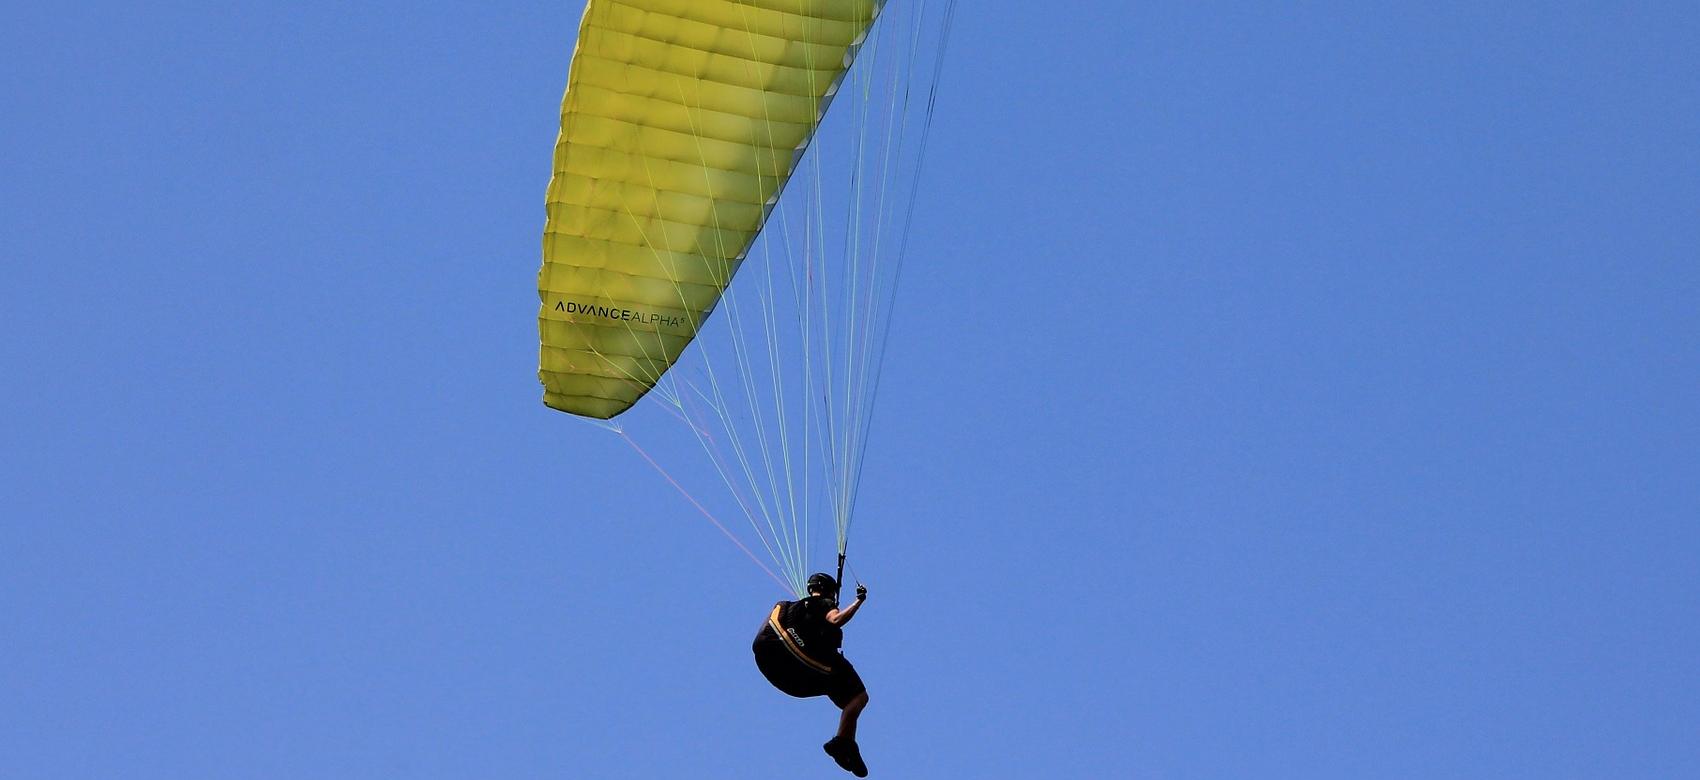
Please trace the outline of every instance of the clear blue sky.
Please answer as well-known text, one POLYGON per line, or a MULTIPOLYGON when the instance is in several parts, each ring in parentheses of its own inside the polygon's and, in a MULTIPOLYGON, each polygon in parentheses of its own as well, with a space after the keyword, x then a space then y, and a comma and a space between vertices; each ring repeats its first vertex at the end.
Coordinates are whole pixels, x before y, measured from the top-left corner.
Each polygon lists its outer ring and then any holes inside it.
MULTIPOLYGON (((1675 778, 1700 770, 1700 7, 1692 3, 1122 3, 963 3, 958 19, 857 525, 858 571, 875 589, 846 646, 873 690, 861 738, 876 778, 1675 778)), ((820 752, 832 709, 772 692, 750 666, 748 641, 777 590, 614 438, 542 407, 536 378, 535 270, 557 113, 580 3, 472 6, 384 2, 256 4, 70 2, 13 7, 0 27, 0 410, 0 777, 35 778, 843 778, 820 752)))

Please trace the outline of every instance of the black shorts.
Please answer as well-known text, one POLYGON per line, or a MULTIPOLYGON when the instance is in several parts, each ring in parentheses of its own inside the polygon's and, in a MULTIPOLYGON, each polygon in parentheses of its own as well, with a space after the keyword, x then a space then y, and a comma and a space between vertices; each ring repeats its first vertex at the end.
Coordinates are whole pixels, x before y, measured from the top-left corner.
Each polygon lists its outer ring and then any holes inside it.
POLYGON ((831 672, 822 672, 798 660, 784 643, 770 629, 764 629, 752 644, 757 667, 771 684, 788 695, 801 698, 827 696, 836 706, 843 708, 858 695, 865 692, 865 686, 852 664, 840 655, 830 664, 831 672))

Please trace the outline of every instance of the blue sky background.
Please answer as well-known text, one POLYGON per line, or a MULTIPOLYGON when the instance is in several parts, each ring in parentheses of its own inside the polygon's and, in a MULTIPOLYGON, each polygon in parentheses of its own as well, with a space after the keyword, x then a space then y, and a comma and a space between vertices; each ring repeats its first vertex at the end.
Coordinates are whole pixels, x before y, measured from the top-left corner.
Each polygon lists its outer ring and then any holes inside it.
MULTIPOLYGON (((1690 3, 1082 3, 964 2, 958 17, 857 523, 857 570, 875 591, 846 645, 873 691, 861 738, 876 777, 1596 778, 1700 776, 1700 46, 1700 7, 1690 3)), ((535 280, 545 187, 579 3, 517 3, 484 8, 392 3, 68 3, 13 7, 0 27, 0 367, 0 776, 11 778, 475 778, 842 777, 818 749, 834 723, 830 705, 778 695, 752 669, 746 644, 778 590, 615 438, 543 408, 536 379, 535 280)))

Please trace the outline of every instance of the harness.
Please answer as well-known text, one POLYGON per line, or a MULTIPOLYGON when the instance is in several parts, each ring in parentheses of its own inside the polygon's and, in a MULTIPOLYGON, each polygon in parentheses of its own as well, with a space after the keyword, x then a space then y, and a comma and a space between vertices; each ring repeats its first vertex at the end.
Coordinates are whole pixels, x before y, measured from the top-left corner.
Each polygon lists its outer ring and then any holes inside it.
POLYGON ((807 667, 823 674, 829 674, 833 671, 831 666, 820 662, 810 657, 804 650, 804 642, 793 630, 782 625, 780 618, 787 603, 783 602, 775 605, 768 618, 768 624, 793 656, 807 667))

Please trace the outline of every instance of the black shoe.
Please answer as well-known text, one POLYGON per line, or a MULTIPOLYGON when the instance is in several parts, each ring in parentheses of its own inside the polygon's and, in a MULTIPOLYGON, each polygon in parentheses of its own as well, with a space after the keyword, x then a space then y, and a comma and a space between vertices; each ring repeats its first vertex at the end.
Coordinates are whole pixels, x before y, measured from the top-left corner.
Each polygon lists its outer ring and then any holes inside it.
POLYGON ((835 760, 840 767, 860 778, 868 776, 868 770, 860 755, 858 746, 853 740, 840 737, 835 737, 823 745, 824 751, 835 760))

